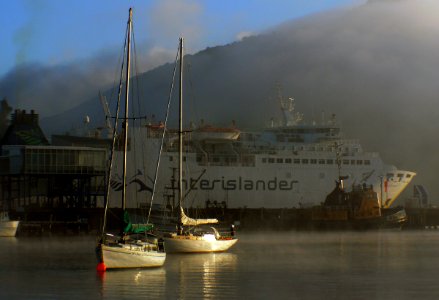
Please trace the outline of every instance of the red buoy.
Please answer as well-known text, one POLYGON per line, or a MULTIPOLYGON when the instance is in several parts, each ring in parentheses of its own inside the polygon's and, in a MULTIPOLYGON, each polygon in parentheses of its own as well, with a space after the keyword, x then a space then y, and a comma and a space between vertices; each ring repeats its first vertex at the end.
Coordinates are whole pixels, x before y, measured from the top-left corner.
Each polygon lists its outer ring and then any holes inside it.
POLYGON ((104 262, 99 262, 97 265, 96 270, 99 272, 105 272, 106 270, 106 266, 104 262))

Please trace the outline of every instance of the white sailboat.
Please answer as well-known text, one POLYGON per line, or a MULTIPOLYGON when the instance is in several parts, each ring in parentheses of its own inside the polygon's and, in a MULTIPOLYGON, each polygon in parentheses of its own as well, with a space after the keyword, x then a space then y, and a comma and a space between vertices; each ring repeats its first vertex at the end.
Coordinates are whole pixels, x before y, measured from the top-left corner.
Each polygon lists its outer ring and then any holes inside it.
POLYGON ((9 215, 7 211, 1 211, 0 214, 0 237, 15 237, 19 223, 19 221, 16 221, 10 220, 9 215))
MULTIPOLYGON (((113 142, 108 174, 107 191, 107 199, 104 211, 104 222, 101 235, 96 249, 98 258, 97 271, 105 271, 106 269, 125 268, 133 268, 156 267, 162 266, 165 261, 166 255, 163 242, 158 239, 149 233, 153 226, 149 225, 138 227, 134 227, 129 220, 129 216, 126 210, 126 175, 127 155, 128 133, 128 111, 129 89, 130 63, 131 36, 132 26, 132 10, 130 7, 127 27, 126 44, 126 74, 125 97, 125 116, 123 119, 123 136, 124 141, 123 148, 123 176, 122 203, 123 219, 125 224, 121 230, 121 236, 117 236, 106 232, 106 223, 109 198, 110 182, 112 171, 113 160, 115 149, 118 114, 116 114, 115 123, 113 130, 113 142)), ((120 83, 119 87, 123 86, 120 83)))
POLYGON ((184 213, 183 206, 183 171, 182 164, 183 160, 182 156, 183 148, 183 38, 180 38, 179 53, 180 62, 179 103, 179 163, 178 170, 179 174, 178 195, 179 204, 178 215, 178 227, 176 232, 166 233, 163 238, 166 244, 167 252, 217 252, 226 251, 235 244, 238 240, 234 235, 234 229, 233 224, 230 235, 226 236, 221 235, 215 227, 210 227, 210 233, 204 230, 200 230, 199 225, 214 224, 218 223, 218 219, 194 219, 189 217, 184 213))

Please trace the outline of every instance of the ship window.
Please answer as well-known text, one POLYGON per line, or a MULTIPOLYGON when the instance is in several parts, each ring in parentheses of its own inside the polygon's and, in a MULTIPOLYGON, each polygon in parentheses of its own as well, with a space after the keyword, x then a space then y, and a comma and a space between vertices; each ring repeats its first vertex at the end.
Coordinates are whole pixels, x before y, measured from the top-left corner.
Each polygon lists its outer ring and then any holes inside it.
POLYGON ((317 162, 317 160, 315 159, 311 159, 310 162, 312 164, 316 164, 317 162))
POLYGON ((355 165, 356 160, 355 162, 355 160, 351 160, 351 165, 355 165))
POLYGON ((308 159, 302 159, 302 164, 308 164, 308 159))
POLYGON ((346 165, 350 164, 349 163, 349 160, 343 160, 343 164, 346 165))
POLYGON ((357 165, 362 165, 363 163, 363 161, 361 160, 357 160, 357 165))
POLYGON ((331 159, 327 159, 326 162, 328 164, 333 164, 333 160, 331 159))
POLYGON ((281 158, 277 158, 276 161, 278 163, 283 163, 283 159, 281 158))
POLYGON ((293 160, 294 164, 300 164, 300 159, 295 159, 293 160))
POLYGON ((319 164, 325 164, 325 160, 323 159, 319 159, 319 164))
POLYGON ((389 178, 393 177, 395 175, 392 173, 387 173, 386 177, 389 178))
POLYGON ((365 160, 364 163, 366 165, 370 165, 370 160, 365 160))
POLYGON ((292 159, 290 158, 286 158, 285 161, 285 163, 291 164, 292 163, 292 159))
POLYGON ((268 158, 268 163, 274 163, 274 158, 268 158))
POLYGON ((262 163, 266 163, 267 162, 267 158, 263 157, 265 158, 262 158, 262 163))
POLYGON ((411 177, 411 174, 406 174, 406 177, 409 178, 411 177))
POLYGON ((403 178, 403 174, 402 173, 398 173, 397 176, 401 178, 402 176, 403 178))

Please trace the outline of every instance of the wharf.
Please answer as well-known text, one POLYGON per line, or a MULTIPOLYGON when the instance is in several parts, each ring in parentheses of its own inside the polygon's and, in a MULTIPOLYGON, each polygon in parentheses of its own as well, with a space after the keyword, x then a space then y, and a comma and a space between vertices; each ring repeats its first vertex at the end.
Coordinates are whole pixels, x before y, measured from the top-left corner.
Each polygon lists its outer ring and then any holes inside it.
MULTIPOLYGON (((238 230, 246 231, 263 230, 315 230, 311 221, 311 208, 268 209, 264 208, 238 208, 234 209, 218 208, 208 208, 204 209, 189 209, 189 214, 199 217, 207 216, 218 218, 223 225, 234 224, 238 230)), ((84 234, 95 233, 99 231, 102 224, 103 208, 75 209, 66 209, 50 209, 31 210, 24 212, 11 212, 11 217, 21 220, 18 235, 41 234, 84 234)), ((408 220, 404 225, 402 229, 408 230, 429 229, 439 229, 439 208, 405 208, 407 214, 408 220)), ((109 217, 114 219, 110 224, 117 224, 117 216, 121 215, 120 209, 111 209, 109 217)), ((145 214, 145 210, 135 209, 131 209, 130 214, 137 217, 145 214)))

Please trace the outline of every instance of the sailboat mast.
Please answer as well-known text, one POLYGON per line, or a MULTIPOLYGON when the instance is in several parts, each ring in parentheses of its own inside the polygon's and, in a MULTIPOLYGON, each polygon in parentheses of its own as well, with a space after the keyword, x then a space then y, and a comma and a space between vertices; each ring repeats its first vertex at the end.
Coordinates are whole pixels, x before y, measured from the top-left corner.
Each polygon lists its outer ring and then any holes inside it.
POLYGON ((126 65, 127 63, 126 72, 126 78, 125 101, 125 117, 123 123, 124 144, 123 157, 123 172, 122 176, 123 180, 122 201, 122 209, 125 210, 126 208, 126 173, 127 155, 128 133, 128 119, 129 115, 128 114, 129 93, 130 59, 131 38, 132 18, 132 8, 130 8, 129 13, 127 39, 127 48, 126 65))
MULTIPOLYGON (((179 190, 179 214, 181 214, 182 203, 183 199, 183 166, 183 127, 183 38, 180 38, 179 56, 180 56, 180 71, 179 94, 179 190)), ((181 215, 180 218, 181 220, 181 215)))

